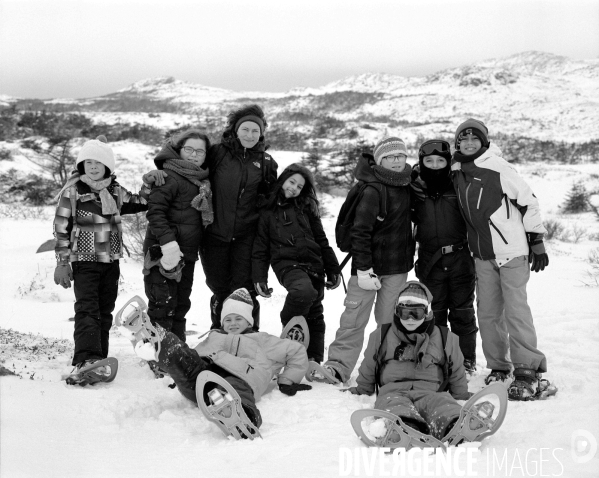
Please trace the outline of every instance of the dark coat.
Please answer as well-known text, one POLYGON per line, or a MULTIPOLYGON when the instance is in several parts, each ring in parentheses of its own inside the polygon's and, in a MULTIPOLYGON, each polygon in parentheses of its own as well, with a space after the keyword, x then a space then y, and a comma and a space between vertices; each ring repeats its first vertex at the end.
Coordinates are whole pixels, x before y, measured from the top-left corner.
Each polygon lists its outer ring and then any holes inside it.
MULTIPOLYGON (((198 252, 203 233, 201 213, 191 206, 191 202, 199 193, 199 187, 184 177, 169 169, 163 185, 158 187, 154 186, 151 191, 148 202, 149 206, 147 214, 148 226, 144 243, 144 255, 152 245, 157 244, 163 245, 176 240, 184 256, 185 261, 196 261, 198 257, 198 252)), ((169 144, 157 155, 157 160, 176 159, 181 159, 169 144)))
MULTIPOLYGON (((415 243, 413 238, 410 217, 410 187, 385 185, 387 197, 386 202, 387 215, 383 222, 377 219, 380 213, 379 193, 375 188, 369 187, 365 188, 356 210, 354 222, 351 232, 352 274, 356 276, 356 270, 366 270, 373 268, 375 275, 389 275, 406 273, 412 269, 414 263, 415 243)), ((372 167, 374 160, 371 155, 366 155, 357 162, 355 176, 357 180, 367 182, 380 182, 374 174, 372 167)))
POLYGON ((321 275, 325 273, 329 275, 339 273, 339 264, 335 254, 326 237, 320 218, 314 214, 308 205, 301 207, 297 206, 295 201, 286 201, 281 205, 277 205, 274 209, 265 209, 261 211, 256 237, 254 241, 252 263, 253 283, 267 281, 269 263, 282 284, 282 276, 290 267, 299 266, 321 275))
POLYGON ((259 215, 258 211, 259 199, 265 197, 268 193, 277 176, 277 164, 271 156, 265 152, 265 144, 261 141, 248 150, 242 146, 237 138, 223 137, 222 142, 210 147, 207 157, 207 165, 210 171, 210 179, 213 193, 214 221, 207 229, 207 233, 222 241, 229 242, 234 238, 254 234, 257 224, 259 215))

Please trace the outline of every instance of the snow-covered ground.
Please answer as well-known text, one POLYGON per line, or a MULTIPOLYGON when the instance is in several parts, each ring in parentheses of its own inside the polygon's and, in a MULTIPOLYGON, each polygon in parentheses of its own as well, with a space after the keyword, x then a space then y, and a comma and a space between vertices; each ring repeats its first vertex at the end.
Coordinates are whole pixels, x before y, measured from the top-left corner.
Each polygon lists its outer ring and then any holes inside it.
MULTIPOLYGON (((109 354, 119 359, 119 373, 114 383, 83 387, 65 385, 60 375, 71 370, 73 291, 53 285, 54 253, 34 254, 38 246, 51 236, 52 208, 47 208, 47 216, 31 220, 0 218, 0 245, 4 255, 0 275, 0 363, 18 375, 0 377, 0 477, 173 477, 180 476, 233 477, 282 477, 395 476, 393 456, 371 456, 352 431, 349 418, 353 410, 371 407, 375 398, 340 393, 338 387, 315 382, 312 390, 289 397, 280 393, 274 384, 258 404, 263 416, 262 441, 231 441, 205 419, 195 405, 171 388, 169 379, 156 379, 134 354, 130 342, 112 329, 109 354)), ((596 187, 599 165, 564 166, 539 163, 517 166, 539 197, 545 219, 557 219, 572 231, 576 225, 594 236, 581 238, 578 242, 548 241, 549 268, 531 277, 528 289, 541 349, 548 356, 548 378, 560 388, 557 396, 543 402, 510 403, 505 422, 497 433, 484 442, 468 463, 458 462, 446 476, 537 476, 598 477, 599 457, 584 462, 584 455, 596 451, 599 434, 599 286, 586 273, 591 270, 588 253, 599 248, 599 223, 591 213, 563 216, 558 208, 574 181, 581 179, 596 187)), ((188 323, 190 345, 209 327, 208 304, 210 294, 198 266, 188 323)), ((121 260, 122 279, 116 310, 135 294, 144 297, 141 264, 130 259, 121 260)), ((262 330, 278 335, 280 331, 279 313, 286 294, 272 274, 269 283, 275 290, 272 299, 262 301, 262 330)), ((343 287, 326 293, 324 303, 327 326, 326 344, 332 342, 343 307, 343 287)), ((119 177, 126 187, 134 189, 134 180, 150 161, 123 147, 122 156, 132 156, 119 177)), ((478 373, 469 383, 470 392, 481 390, 487 369, 478 339, 478 373)), ((409 452, 414 460, 402 475, 435 476, 419 465, 417 452, 409 452)), ((301 158, 301 153, 271 152, 282 167, 301 158)), ((323 201, 329 213, 337 212, 343 199, 326 196, 323 201)), ((323 219, 330 240, 334 240, 334 213, 323 219)))

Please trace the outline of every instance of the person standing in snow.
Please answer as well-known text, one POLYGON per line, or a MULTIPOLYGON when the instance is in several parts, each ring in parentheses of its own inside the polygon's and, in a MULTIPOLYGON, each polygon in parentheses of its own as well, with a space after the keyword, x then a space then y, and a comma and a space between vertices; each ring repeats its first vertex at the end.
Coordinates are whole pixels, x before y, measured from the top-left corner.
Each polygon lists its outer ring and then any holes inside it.
POLYGON ((533 400, 550 384, 547 380, 541 380, 541 374, 547 371, 547 358, 537 347, 537 337, 531 311, 527 301, 526 287, 531 271, 542 271, 550 264, 543 242, 544 228, 537 199, 529 186, 509 163, 502 158, 500 149, 489 141, 487 128, 482 121, 470 118, 458 126, 455 135, 455 150, 452 167, 454 183, 467 226, 469 247, 475 259, 477 282, 477 311, 484 355, 491 372, 484 382, 505 381, 513 368, 514 379, 509 387, 508 395, 511 400, 533 400))
POLYGON ((252 272, 255 288, 262 297, 270 297, 267 281, 269 265, 271 265, 279 281, 288 292, 283 308, 280 314, 283 327, 294 317, 301 316, 306 319, 310 340, 307 351, 310 359, 319 363, 323 360, 324 348, 325 326, 322 302, 325 288, 334 289, 339 286, 341 280, 338 261, 334 252, 328 241, 321 222, 313 177, 308 169, 294 162, 284 170, 275 183, 271 194, 265 207, 261 210, 256 237, 253 245, 252 272))
POLYGON ((132 214, 147 210, 147 203, 143 196, 130 193, 117 182, 114 173, 116 166, 114 152, 103 135, 84 143, 77 156, 76 169, 56 197, 58 203, 53 223, 57 264, 54 274, 55 283, 69 289, 73 280, 75 300, 74 337, 75 347, 72 364, 78 369, 108 357, 109 343, 109 333, 113 319, 112 315, 117 297, 120 272, 119 260, 123 254, 121 215, 132 214))
POLYGON ((212 328, 220 329, 220 313, 224 300, 234 290, 244 287, 250 291, 254 305, 253 314, 255 331, 259 328, 259 305, 252 280, 251 265, 252 249, 259 216, 258 208, 270 191, 271 186, 277 178, 277 163, 266 151, 264 136, 267 124, 263 111, 258 105, 249 105, 233 111, 228 115, 227 124, 220 143, 214 145, 209 148, 206 162, 210 172, 210 179, 212 187, 215 213, 214 222, 207 228, 200 253, 206 277, 206 282, 213 294, 210 301, 212 328))
POLYGON ((204 228, 213 222, 212 194, 208 178, 209 172, 204 165, 210 142, 207 136, 198 130, 190 129, 169 138, 153 161, 159 170, 166 170, 163 185, 153 187, 149 196, 147 217, 148 223, 143 249, 145 256, 143 274, 146 295, 149 301, 148 314, 152 322, 175 334, 179 339, 185 342, 186 316, 191 307, 190 297, 192 290, 194 272, 204 228))
POLYGON ((388 137, 378 142, 374 148, 373 155, 365 153, 356 166, 355 176, 358 181, 381 183, 386 197, 386 217, 381 221, 379 191, 373 187, 366 187, 356 209, 354 224, 351 230, 352 269, 345 301, 345 310, 341 316, 335 339, 329 348, 328 359, 323 368, 331 374, 328 382, 348 381, 356 364, 363 346, 365 328, 369 320, 372 307, 376 297, 374 315, 378 326, 390 322, 400 289, 406 283, 408 272, 413 268, 415 247, 410 220, 410 184, 412 167, 407 163, 407 150, 403 141, 395 137, 388 137))
POLYGON ((415 226, 415 238, 418 244, 418 259, 415 265, 416 277, 429 289, 433 297, 431 306, 435 324, 446 327, 449 319, 452 332, 459 337, 460 348, 464 357, 464 365, 468 373, 473 373, 476 369, 476 338, 478 330, 474 311, 475 275, 474 261, 468 248, 466 227, 450 175, 451 152, 449 143, 442 140, 428 140, 419 147, 419 163, 414 169, 412 176, 412 220, 415 226))

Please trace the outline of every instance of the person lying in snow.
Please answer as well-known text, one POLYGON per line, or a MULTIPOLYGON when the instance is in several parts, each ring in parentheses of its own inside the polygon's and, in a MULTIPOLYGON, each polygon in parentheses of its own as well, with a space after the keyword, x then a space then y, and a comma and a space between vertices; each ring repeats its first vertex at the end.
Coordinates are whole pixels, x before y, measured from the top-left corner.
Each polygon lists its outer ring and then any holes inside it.
MULTIPOLYGON (((147 319, 144 323, 146 333, 152 337, 150 340, 138 340, 139 335, 132 334, 131 340, 134 344, 137 355, 146 360, 158 362, 159 367, 169 373, 181 393, 196 404, 196 381, 199 374, 204 371, 210 371, 225 379, 239 395, 246 415, 257 428, 261 427, 262 419, 256 404, 276 374, 280 392, 291 396, 302 390, 309 390, 312 386, 299 384, 309 368, 306 350, 299 342, 279 338, 264 332, 254 332, 252 312, 253 306, 252 298, 246 288, 241 288, 234 291, 224 302, 221 315, 222 328, 210 331, 208 337, 192 349, 174 334, 167 331, 158 325, 154 327, 147 319)), ((133 329, 121 324, 120 330, 125 335, 133 333, 133 329)))

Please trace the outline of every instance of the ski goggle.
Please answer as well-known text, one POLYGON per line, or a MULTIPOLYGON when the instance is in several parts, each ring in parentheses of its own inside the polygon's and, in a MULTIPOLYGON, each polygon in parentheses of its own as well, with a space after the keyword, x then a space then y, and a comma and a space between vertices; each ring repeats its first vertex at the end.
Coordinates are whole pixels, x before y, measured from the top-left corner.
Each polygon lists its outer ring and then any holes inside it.
POLYGON ((422 320, 426 315, 426 307, 423 306, 419 307, 407 307, 399 304, 396 308, 395 315, 401 319, 399 320, 407 320, 411 319, 416 320, 422 320))
POLYGON ((450 145, 448 142, 440 140, 432 140, 426 142, 420 146, 419 153, 419 157, 422 157, 434 154, 442 155, 451 154, 451 150, 450 145))

